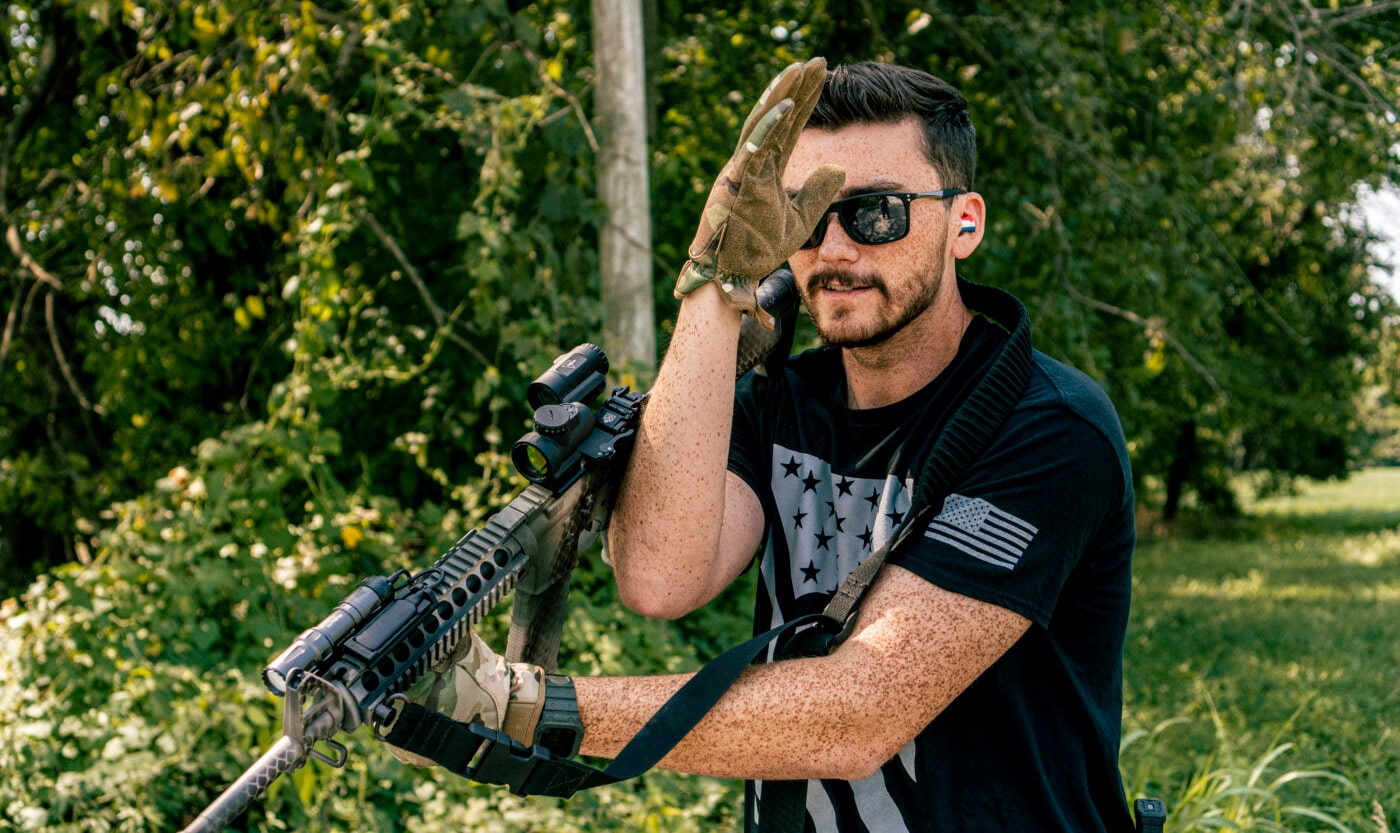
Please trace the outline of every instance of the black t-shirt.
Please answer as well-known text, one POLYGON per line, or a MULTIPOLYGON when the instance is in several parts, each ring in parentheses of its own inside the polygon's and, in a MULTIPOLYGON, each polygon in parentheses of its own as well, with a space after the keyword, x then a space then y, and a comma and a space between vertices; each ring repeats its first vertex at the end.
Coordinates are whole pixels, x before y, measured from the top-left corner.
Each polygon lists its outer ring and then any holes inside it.
MULTIPOLYGON (((891 554, 888 560, 946 589, 1012 610, 1033 622, 1028 633, 876 774, 859 782, 828 780, 808 782, 808 831, 1130 831, 1132 827, 1116 763, 1121 723, 1121 660, 1129 603, 1131 554, 1134 543, 1132 479, 1122 430, 1107 396, 1086 376, 1036 351, 1028 387, 991 445, 949 495, 938 517, 891 554)), ((896 531, 908 511, 916 475, 955 402, 985 371, 1006 339, 1004 331, 979 317, 973 321, 951 366, 915 395, 887 407, 850 410, 839 351, 819 348, 796 357, 771 378, 750 374, 739 382, 729 466, 760 496, 767 522, 755 616, 756 631, 823 608, 843 578, 896 531)))

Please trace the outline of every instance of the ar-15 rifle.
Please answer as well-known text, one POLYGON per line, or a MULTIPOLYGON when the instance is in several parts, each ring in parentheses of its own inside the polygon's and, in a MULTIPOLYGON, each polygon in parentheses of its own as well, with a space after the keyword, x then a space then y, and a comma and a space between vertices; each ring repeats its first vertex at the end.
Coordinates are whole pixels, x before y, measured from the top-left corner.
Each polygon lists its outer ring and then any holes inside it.
MULTIPOLYGON (((411 576, 406 570, 365 579, 320 623, 304 632, 263 670, 264 683, 284 701, 283 736, 187 827, 185 833, 223 830, 279 776, 302 766, 310 756, 336 767, 344 766, 349 751, 333 737, 368 724, 378 731, 393 723, 402 695, 427 668, 447 657, 480 619, 514 588, 515 593, 506 657, 553 669, 556 665, 571 573, 578 557, 604 530, 647 395, 617 387, 595 413, 586 405, 603 391, 608 363, 602 349, 587 343, 562 356, 528 388, 527 397, 535 412, 535 428, 514 445, 512 462, 532 484, 479 528, 468 532, 429 568, 411 576), (314 748, 322 742, 332 754, 314 748)), ((796 296, 791 273, 780 269, 761 283, 759 301, 778 323, 772 332, 746 316, 741 331, 737 373, 785 358, 792 343, 796 296)))

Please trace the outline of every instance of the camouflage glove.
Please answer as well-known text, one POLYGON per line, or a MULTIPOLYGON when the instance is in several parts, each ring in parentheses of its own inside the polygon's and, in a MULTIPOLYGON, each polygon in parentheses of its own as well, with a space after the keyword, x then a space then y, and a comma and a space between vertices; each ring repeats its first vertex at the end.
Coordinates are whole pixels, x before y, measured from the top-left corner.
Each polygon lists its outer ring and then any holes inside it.
MULTIPOLYGON (((479 722, 489 728, 503 731, 526 746, 534 745, 537 725, 545 704, 545 674, 541 667, 523 663, 510 663, 492 651, 478 635, 472 632, 469 640, 461 641, 455 651, 417 680, 405 694, 410 700, 448 716, 461 723, 479 722)), ((434 761, 390 745, 391 753, 403 763, 418 766, 435 766, 434 761)))
POLYGON ((681 298, 710 281, 718 283, 731 307, 755 316, 767 329, 773 329, 772 317, 757 304, 756 291, 759 282, 779 266, 807 240, 845 180, 844 170, 829 164, 815 170, 795 196, 789 196, 783 187, 783 174, 797 140, 819 98, 827 73, 824 59, 816 58, 804 64, 791 64, 769 84, 745 122, 737 148, 713 185, 686 263, 677 280, 675 296, 681 298))

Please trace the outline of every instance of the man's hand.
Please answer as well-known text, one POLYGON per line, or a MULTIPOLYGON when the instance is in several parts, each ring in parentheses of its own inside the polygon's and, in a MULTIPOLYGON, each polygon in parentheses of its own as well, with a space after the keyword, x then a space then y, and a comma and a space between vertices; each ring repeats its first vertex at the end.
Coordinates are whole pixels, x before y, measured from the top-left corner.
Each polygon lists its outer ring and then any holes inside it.
MULTIPOLYGON (((506 732, 514 739, 528 746, 535 744, 536 729, 545 704, 545 676, 542 668, 524 663, 509 663, 492 651, 478 635, 472 632, 469 639, 461 641, 455 651, 414 683, 406 693, 410 700, 442 713, 461 723, 479 722, 489 728, 506 732)), ((434 766, 434 761, 390 745, 390 750, 401 762, 418 766, 434 766)))
POLYGON ((820 96, 826 75, 825 59, 818 58, 789 66, 771 82, 746 120, 735 153, 720 174, 711 191, 685 266, 677 280, 675 294, 678 299, 713 280, 722 290, 730 306, 756 317, 768 330, 773 328, 772 317, 757 304, 756 290, 760 281, 783 263, 807 239, 844 183, 844 170, 832 164, 816 169, 795 195, 789 196, 783 186, 783 175, 794 146, 820 96))

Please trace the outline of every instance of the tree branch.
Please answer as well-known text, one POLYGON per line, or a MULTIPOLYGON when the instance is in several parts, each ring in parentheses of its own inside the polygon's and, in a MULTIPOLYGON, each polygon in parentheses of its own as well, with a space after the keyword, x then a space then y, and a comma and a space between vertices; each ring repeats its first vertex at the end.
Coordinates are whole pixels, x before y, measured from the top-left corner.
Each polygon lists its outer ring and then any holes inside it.
POLYGON ((446 314, 436 302, 421 275, 408 259, 400 246, 386 231, 372 213, 362 208, 357 208, 357 213, 361 221, 366 224, 399 264, 419 292, 436 325, 440 326, 446 321, 446 314))
POLYGON ((63 283, 34 260, 24 248, 20 240, 18 230, 12 223, 7 227, 5 237, 11 252, 19 260, 21 268, 31 273, 38 280, 49 285, 54 289, 60 291, 64 290, 63 283))
POLYGON ((1126 320, 1142 328, 1149 338, 1154 335, 1160 338, 1186 360, 1198 375, 1202 377, 1214 392, 1222 404, 1228 404, 1229 398, 1227 393, 1202 362, 1195 357, 1167 328, 1160 318, 1145 318, 1139 314, 1098 300, 1085 295, 1069 282, 1065 280, 1064 284, 1071 297, 1083 305, 1126 320))
POLYGON ((436 302, 430 290, 418 270, 409 260, 395 239, 388 233, 371 213, 361 207, 357 209, 357 215, 369 228, 395 259, 418 291, 439 330, 445 330, 447 339, 471 353, 484 367, 492 364, 488 357, 476 346, 453 331, 453 323, 445 312, 436 302))
MULTIPOLYGON (((10 307, 3 335, 0 339, 0 371, 4 367, 19 318, 19 312, 24 294, 17 288, 15 293, 14 300, 10 307)), ((37 282, 31 286, 38 287, 37 282)))
MULTIPOLYGON (((1139 326, 1148 337, 1157 336, 1181 355, 1214 392, 1222 405, 1229 402, 1228 394, 1203 363, 1195 357, 1185 345, 1172 335, 1162 319, 1145 317, 1130 310, 1113 305, 1091 297, 1079 290, 1069 278, 1067 271, 1058 270, 1061 284, 1072 298, 1083 305, 1115 316, 1139 326)), ((1028 203, 1024 207, 1041 221, 1042 226, 1051 228, 1063 256, 1067 257, 1072 248, 1059 213, 1052 209, 1043 211, 1028 203)))
MULTIPOLYGON (((600 152, 600 144, 582 106, 577 97, 570 93, 552 79, 540 58, 529 50, 522 47, 521 52, 536 68, 541 83, 554 94, 563 99, 575 115, 583 131, 592 151, 596 154, 600 152)), ((552 115, 545 118, 541 123, 546 123, 556 117, 552 115)))
POLYGON ((99 404, 94 406, 83 393, 79 386, 59 340, 54 311, 54 295, 51 291, 45 297, 45 314, 50 340, 51 347, 63 376, 71 392, 84 410, 90 411, 101 415, 105 413, 105 409, 99 404))

